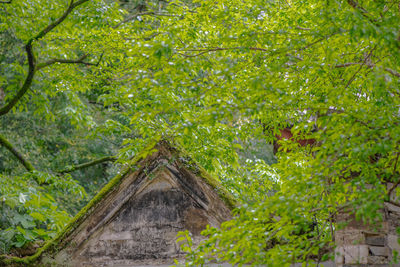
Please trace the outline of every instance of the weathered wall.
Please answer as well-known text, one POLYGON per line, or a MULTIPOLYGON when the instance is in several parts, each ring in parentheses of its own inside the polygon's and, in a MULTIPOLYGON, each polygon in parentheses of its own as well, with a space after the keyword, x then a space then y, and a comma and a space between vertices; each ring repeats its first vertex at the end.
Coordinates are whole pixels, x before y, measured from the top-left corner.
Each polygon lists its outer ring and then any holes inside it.
MULTIPOLYGON (((400 247, 398 243, 398 236, 396 232, 396 228, 400 227, 400 207, 391 203, 385 202, 382 211, 383 222, 378 225, 368 225, 356 220, 354 216, 344 212, 337 215, 337 223, 346 222, 346 226, 342 229, 336 230, 335 234, 336 252, 336 263, 338 267, 345 266, 400 266, 400 264, 392 264, 394 252, 400 253, 400 247)), ((398 199, 396 199, 393 192, 390 199, 394 203, 398 203, 398 199)), ((393 185, 389 184, 388 189, 393 185)))
POLYGON ((130 175, 93 210, 88 218, 63 242, 65 247, 55 254, 43 257, 42 263, 69 266, 104 266, 117 265, 121 266, 152 265, 172 263, 174 258, 181 258, 183 254, 175 240, 179 231, 190 230, 196 243, 201 240, 200 232, 208 225, 217 226, 222 222, 230 218, 230 211, 211 187, 188 170, 176 163, 170 164, 166 159, 157 159, 149 167, 130 175))
POLYGON ((193 234, 197 235, 210 223, 215 225, 215 218, 209 218, 204 210, 198 207, 193 199, 187 194, 178 188, 174 187, 163 178, 167 173, 163 173, 160 177, 157 177, 153 183, 140 194, 129 199, 122 208, 120 213, 109 223, 100 230, 87 242, 75 252, 76 258, 88 259, 92 262, 96 262, 107 263, 111 261, 120 263, 133 261, 138 262, 158 261, 162 262, 166 260, 180 256, 180 250, 178 245, 175 241, 177 232, 187 229, 191 229, 193 234))

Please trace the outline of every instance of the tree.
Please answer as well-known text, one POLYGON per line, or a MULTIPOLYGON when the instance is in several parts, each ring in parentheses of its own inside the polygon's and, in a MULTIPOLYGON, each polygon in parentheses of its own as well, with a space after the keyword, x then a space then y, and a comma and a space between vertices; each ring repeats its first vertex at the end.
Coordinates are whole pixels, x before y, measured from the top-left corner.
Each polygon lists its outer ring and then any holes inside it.
MULTIPOLYGON (((73 214, 85 203, 79 200, 87 195, 84 188, 92 195, 95 188, 105 182, 109 174, 104 174, 104 168, 93 168, 89 171, 74 172, 74 180, 68 172, 76 169, 113 160, 113 157, 105 157, 83 165, 69 166, 109 152, 113 150, 112 141, 120 142, 111 136, 107 141, 89 142, 85 140, 87 130, 94 127, 89 111, 76 90, 63 91, 59 84, 60 78, 58 73, 54 76, 44 74, 44 70, 58 64, 73 64, 96 68, 97 63, 85 61, 86 56, 74 47, 64 47, 65 51, 56 51, 57 46, 64 41, 54 33, 59 28, 66 25, 66 21, 73 25, 80 19, 77 15, 71 21, 71 13, 88 1, 78 1, 50 3, 24 3, 20 1, 0 4, 1 42, 1 74, 0 123, 3 126, 0 133, 0 180, 2 185, 0 191, 2 198, 0 229, 0 243, 3 253, 11 247, 20 247, 31 241, 51 238, 71 217, 65 210, 73 214), (66 59, 66 50, 73 56, 78 53, 77 59, 66 59), (80 125, 75 131, 71 124, 80 125), (89 176, 101 176, 98 180, 89 176), (49 15, 40 18, 37 14, 49 15)), ((100 121, 113 116, 101 116, 101 109, 90 107, 91 116, 100 117, 100 121)), ((87 18, 83 9, 82 18, 87 18)), ((99 6, 103 7, 102 3, 96 2, 99 6)), ((69 75, 75 75, 73 70, 69 75)))
POLYGON ((210 257, 241 264, 287 263, 323 257, 325 248, 332 240, 331 232, 332 216, 341 209, 355 206, 358 218, 374 218, 381 204, 387 197, 386 181, 398 184, 399 92, 399 8, 395 2, 373 1, 233 1, 143 1, 124 2, 121 6, 101 1, 41 2, 31 5, 17 1, 2 5, 0 20, 12 37, 25 45, 26 57, 17 52, 12 68, 3 74, 5 98, 1 111, 9 117, 9 108, 34 110, 52 119, 57 119, 49 105, 58 99, 64 105, 72 123, 107 137, 116 134, 126 137, 119 152, 119 162, 123 162, 151 140, 162 136, 176 139, 209 171, 221 177, 222 181, 243 203, 235 220, 225 225, 221 230, 209 229, 210 238, 192 259, 198 264, 210 257), (256 140, 272 142, 279 129, 295 124, 292 131, 296 139, 314 138, 319 146, 300 148, 296 142, 285 142, 275 164, 269 166, 262 160, 241 160, 242 151, 256 140), (119 118, 99 123, 90 115, 91 103, 102 106, 119 118), (21 19, 24 11, 30 17, 21 19))

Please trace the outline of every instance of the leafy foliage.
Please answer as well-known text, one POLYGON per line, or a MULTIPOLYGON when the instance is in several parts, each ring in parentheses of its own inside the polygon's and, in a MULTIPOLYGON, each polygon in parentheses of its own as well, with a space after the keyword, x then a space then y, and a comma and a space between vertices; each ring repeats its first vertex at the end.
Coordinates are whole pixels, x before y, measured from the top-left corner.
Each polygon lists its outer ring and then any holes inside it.
MULTIPOLYGON (((110 2, 101 0, 77 2, 36 0, 31 2, 17 1, 0 6, 1 43, 8 48, 1 56, 0 88, 5 93, 0 104, 8 103, 21 90, 24 79, 34 74, 31 86, 13 108, 14 113, 2 115, 2 123, 13 121, 11 117, 32 114, 44 120, 37 121, 37 125, 59 124, 61 133, 68 133, 61 155, 73 155, 76 150, 81 157, 92 145, 96 147, 94 155, 105 154, 100 147, 105 146, 107 152, 119 147, 118 162, 123 164, 149 143, 161 137, 174 138, 208 171, 221 178, 222 182, 243 204, 234 220, 223 225, 221 230, 209 229, 205 232, 210 238, 202 244, 197 252, 191 249, 192 264, 202 264, 212 259, 225 260, 235 264, 287 264, 328 257, 325 250, 330 244, 334 227, 332 216, 339 210, 352 207, 359 219, 375 221, 383 201, 388 199, 387 182, 399 182, 399 80, 400 74, 399 11, 395 1, 305 1, 301 0, 279 1, 136 1, 110 2), (276 160, 271 156, 271 148, 263 145, 273 141, 281 128, 292 126, 293 140, 282 141, 276 160), (71 3, 79 3, 62 22, 42 37, 35 39, 41 31, 61 17, 71 3), (317 145, 303 148, 294 139, 314 138, 317 145), (36 59, 35 72, 29 71, 27 59, 33 55, 36 59), (32 55, 22 49, 32 39, 32 55), (104 140, 114 140, 116 145, 106 146, 104 140), (77 141, 83 136, 89 137, 83 143, 77 141), (245 152, 253 145, 255 153, 245 152)), ((47 162, 54 155, 32 141, 23 142, 32 162, 40 154, 47 162)), ((22 169, 14 173, 14 165, 2 156, 4 176, 24 177, 22 169)), ((7 136, 19 141, 24 138, 2 127, 7 136)), ((38 169, 51 174, 54 168, 35 163, 38 169)), ((55 166, 60 169, 66 160, 60 155, 55 166)), ((82 172, 75 177, 84 184, 82 172)), ((42 139, 45 144, 50 135, 42 139)))
POLYGON ((71 194, 74 198, 81 199, 85 196, 85 190, 79 185, 70 176, 60 177, 52 177, 46 173, 36 172, 27 173, 20 177, 0 176, 1 187, 0 191, 2 204, 1 209, 2 213, 0 224, 2 230, 0 236, 0 242, 3 254, 11 247, 21 247, 28 242, 38 240, 46 240, 53 237, 65 224, 70 218, 69 214, 59 209, 55 200, 54 196, 58 194, 71 194), (40 184, 51 183, 50 188, 44 188, 40 184))

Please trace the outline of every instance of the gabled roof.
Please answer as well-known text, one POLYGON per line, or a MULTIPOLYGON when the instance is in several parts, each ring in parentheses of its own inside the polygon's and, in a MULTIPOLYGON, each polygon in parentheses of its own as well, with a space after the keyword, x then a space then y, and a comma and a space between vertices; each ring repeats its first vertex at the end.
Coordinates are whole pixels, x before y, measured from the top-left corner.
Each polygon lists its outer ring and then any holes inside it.
POLYGON ((199 177, 215 191, 226 206, 231 209, 236 206, 236 202, 230 193, 223 188, 218 180, 210 175, 201 167, 177 144, 164 140, 159 141, 155 141, 135 157, 130 162, 125 168, 106 185, 100 191, 69 223, 56 237, 48 242, 33 255, 28 257, 23 258, 13 257, 0 259, 0 263, 11 264, 32 264, 41 257, 43 253, 51 253, 52 251, 61 249, 66 245, 64 241, 87 219, 104 198, 110 195, 124 180, 128 176, 135 180, 139 174, 144 171, 152 172, 160 166, 165 167, 172 173, 176 172, 171 164, 177 164, 187 170, 199 177), (156 159, 162 159, 161 161, 156 159))

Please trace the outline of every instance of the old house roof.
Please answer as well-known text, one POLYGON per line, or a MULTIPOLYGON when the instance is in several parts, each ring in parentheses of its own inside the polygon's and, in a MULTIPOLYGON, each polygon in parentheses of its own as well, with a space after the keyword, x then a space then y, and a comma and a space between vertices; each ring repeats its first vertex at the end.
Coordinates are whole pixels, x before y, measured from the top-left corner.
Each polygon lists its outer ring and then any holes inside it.
MULTIPOLYGON (((0 260, 7 264, 29 264, 41 259, 45 255, 50 255, 59 251, 73 243, 83 244, 87 238, 96 233, 108 223, 118 217, 123 205, 135 205, 128 202, 134 194, 138 194, 146 188, 152 186, 156 189, 163 187, 163 183, 154 184, 151 180, 163 173, 166 183, 172 183, 177 188, 188 195, 192 204, 207 212, 212 221, 219 223, 230 218, 229 211, 236 205, 235 201, 231 194, 222 186, 218 180, 210 175, 201 167, 178 145, 168 141, 162 140, 147 147, 132 160, 125 169, 116 176, 85 206, 55 238, 47 243, 32 256, 21 258, 14 257, 0 260)), ((186 225, 186 227, 192 228, 197 226, 186 225)), ((166 201, 173 196, 168 195, 166 201)), ((192 214, 188 217, 197 216, 192 214)), ((210 220, 205 221, 211 224, 210 220)))

